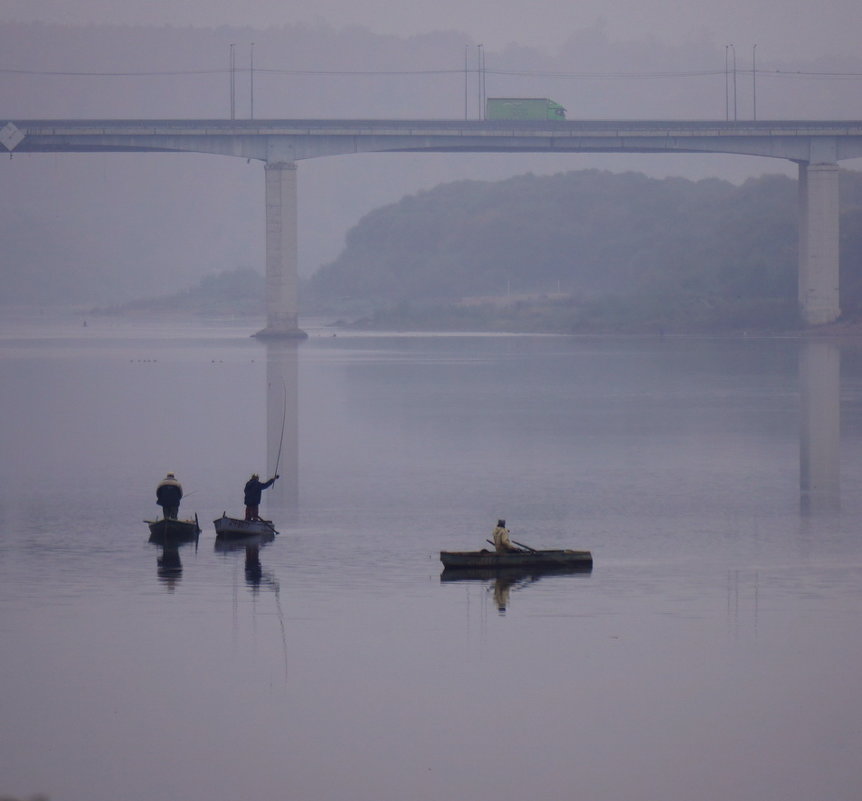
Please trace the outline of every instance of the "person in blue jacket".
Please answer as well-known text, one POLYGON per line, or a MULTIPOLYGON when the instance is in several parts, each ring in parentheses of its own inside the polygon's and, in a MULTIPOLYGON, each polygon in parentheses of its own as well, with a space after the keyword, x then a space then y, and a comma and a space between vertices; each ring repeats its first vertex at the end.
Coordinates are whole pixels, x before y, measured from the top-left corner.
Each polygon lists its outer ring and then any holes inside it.
POLYGON ((272 485, 279 475, 277 475, 265 482, 260 482, 258 474, 254 473, 245 485, 244 490, 245 516, 245 521, 262 520, 259 516, 259 506, 261 499, 262 491, 272 485))

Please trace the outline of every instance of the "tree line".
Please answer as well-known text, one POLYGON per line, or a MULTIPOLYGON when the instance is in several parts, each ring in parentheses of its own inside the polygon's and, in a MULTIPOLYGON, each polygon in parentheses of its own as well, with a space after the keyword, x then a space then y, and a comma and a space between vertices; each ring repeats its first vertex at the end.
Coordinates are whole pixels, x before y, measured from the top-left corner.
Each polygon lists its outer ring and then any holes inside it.
MULTIPOLYGON (((347 235, 345 248, 336 260, 320 268, 303 287, 303 309, 356 314, 367 326, 572 331, 787 329, 799 326, 797 295, 797 181, 783 175, 765 175, 737 185, 718 179, 651 178, 642 174, 584 170, 547 176, 523 175, 497 182, 457 181, 415 194, 367 214, 347 235)), ((848 315, 862 311, 862 174, 841 172, 841 305, 848 315)))

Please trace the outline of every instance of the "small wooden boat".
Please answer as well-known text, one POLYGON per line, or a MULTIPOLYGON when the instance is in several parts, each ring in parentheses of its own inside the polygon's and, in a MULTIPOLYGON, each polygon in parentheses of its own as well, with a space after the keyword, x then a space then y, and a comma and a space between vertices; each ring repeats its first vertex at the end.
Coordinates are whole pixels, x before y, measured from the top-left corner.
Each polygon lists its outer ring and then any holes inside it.
POLYGON ((527 550, 515 552, 499 553, 487 550, 454 552, 440 551, 440 558, 446 570, 505 570, 515 568, 522 569, 526 568, 533 569, 551 570, 563 568, 569 570, 592 570, 592 556, 590 551, 566 550, 527 550))
POLYGON ((241 519, 229 517, 223 512, 223 516, 213 521, 215 528, 217 537, 247 537, 278 533, 271 521, 262 520, 254 521, 248 521, 241 519))
POLYGON ((195 518, 183 520, 177 519, 165 518, 155 521, 145 521, 148 525, 152 537, 162 540, 190 541, 198 537, 201 530, 199 526, 197 516, 195 518))

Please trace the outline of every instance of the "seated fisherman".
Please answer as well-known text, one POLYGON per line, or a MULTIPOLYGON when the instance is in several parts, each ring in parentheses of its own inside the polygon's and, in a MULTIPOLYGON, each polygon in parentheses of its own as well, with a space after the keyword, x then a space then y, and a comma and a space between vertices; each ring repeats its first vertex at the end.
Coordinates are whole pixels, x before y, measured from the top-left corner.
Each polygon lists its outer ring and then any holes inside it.
POLYGON ((511 544, 509 533, 510 533, 506 526, 505 520, 501 519, 497 521, 497 526, 493 532, 493 542, 497 553, 515 552, 519 552, 520 549, 511 544))

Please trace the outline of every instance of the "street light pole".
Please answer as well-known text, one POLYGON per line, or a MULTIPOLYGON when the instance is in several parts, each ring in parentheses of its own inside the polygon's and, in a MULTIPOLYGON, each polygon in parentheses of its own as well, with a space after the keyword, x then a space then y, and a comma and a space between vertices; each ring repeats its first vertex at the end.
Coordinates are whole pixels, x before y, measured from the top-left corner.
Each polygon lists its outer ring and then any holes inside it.
POLYGON ((478 104, 478 119, 484 119, 484 114, 482 92, 482 81, 483 59, 483 44, 477 44, 477 82, 478 104))
POLYGON ((250 118, 254 120, 254 41, 250 45, 250 118))
POLYGON ((486 101, 487 97, 486 86, 486 67, 485 52, 483 47, 482 54, 482 71, 481 75, 482 79, 482 119, 486 119, 486 101))
POLYGON ((737 119, 737 77, 736 62, 735 45, 731 44, 732 52, 733 83, 733 96, 734 118, 735 122, 737 119))
POLYGON ((468 120, 468 100, 469 78, 468 80, 469 72, 469 44, 465 44, 464 74, 464 106, 465 120, 468 120))
POLYGON ((725 47, 725 102, 726 120, 729 120, 729 51, 730 45, 726 44, 725 47))
POLYGON ((235 120, 235 44, 231 43, 229 47, 230 85, 230 118, 235 120))
POLYGON ((752 77, 753 99, 753 118, 756 122, 757 119, 756 100, 756 50, 757 44, 755 43, 752 48, 752 77))

